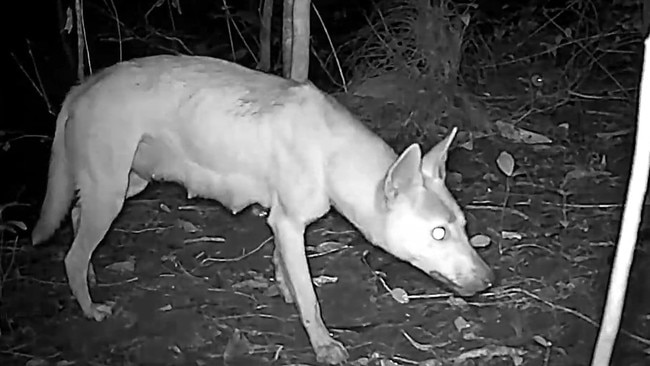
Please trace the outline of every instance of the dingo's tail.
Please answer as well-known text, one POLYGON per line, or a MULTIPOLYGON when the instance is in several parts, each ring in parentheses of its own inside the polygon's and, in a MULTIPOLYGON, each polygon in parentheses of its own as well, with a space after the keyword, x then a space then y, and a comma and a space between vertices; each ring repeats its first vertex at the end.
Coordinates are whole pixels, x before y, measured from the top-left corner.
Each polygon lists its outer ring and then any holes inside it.
POLYGON ((45 198, 41 210, 39 218, 31 234, 33 244, 36 245, 48 240, 58 228, 68 210, 74 194, 74 185, 66 151, 65 142, 65 130, 67 121, 69 117, 67 103, 64 103, 56 121, 56 127, 51 152, 47 186, 45 198))

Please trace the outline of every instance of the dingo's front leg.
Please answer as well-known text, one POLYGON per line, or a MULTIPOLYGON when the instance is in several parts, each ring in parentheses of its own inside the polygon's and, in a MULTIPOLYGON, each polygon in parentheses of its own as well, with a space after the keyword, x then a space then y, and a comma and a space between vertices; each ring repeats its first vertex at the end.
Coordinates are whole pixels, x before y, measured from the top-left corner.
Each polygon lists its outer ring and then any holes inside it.
POLYGON ((308 335, 318 362, 330 364, 339 364, 345 362, 349 356, 343 344, 333 339, 322 320, 320 309, 312 283, 304 247, 304 224, 287 216, 279 204, 271 209, 268 221, 275 235, 275 246, 274 261, 276 268, 276 276, 280 273, 279 284, 281 291, 287 291, 288 294, 282 293, 286 300, 293 300, 297 307, 303 325, 308 335))

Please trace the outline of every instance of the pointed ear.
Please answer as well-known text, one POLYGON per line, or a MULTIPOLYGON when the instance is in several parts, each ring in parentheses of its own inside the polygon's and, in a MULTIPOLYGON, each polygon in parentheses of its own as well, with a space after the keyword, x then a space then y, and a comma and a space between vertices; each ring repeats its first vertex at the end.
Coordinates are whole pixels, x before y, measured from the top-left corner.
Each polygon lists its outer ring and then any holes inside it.
POLYGON ((421 163, 421 151, 419 145, 414 143, 407 148, 402 153, 389 168, 384 179, 384 193, 386 198, 390 201, 394 199, 402 193, 403 193, 411 187, 417 184, 422 184, 422 179, 420 171, 421 163))
POLYGON ((446 163, 448 154, 448 150, 459 128, 454 127, 447 137, 446 137, 431 149, 424 157, 422 161, 422 173, 426 179, 431 179, 435 180, 438 179, 444 181, 446 173, 446 163))

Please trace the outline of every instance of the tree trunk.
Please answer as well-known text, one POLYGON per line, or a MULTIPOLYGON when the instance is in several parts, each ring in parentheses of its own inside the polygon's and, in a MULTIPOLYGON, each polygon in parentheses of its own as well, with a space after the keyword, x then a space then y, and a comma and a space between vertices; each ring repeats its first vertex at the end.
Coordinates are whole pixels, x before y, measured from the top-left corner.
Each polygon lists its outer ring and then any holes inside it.
POLYGON ((300 82, 304 82, 308 80, 309 62, 310 38, 310 10, 311 0, 299 0, 294 2, 293 13, 293 34, 291 72, 290 73, 292 79, 300 82))
POLYGON ((261 17, 260 38, 260 60, 257 68, 267 73, 271 68, 271 36, 272 16, 274 0, 264 0, 261 17))
POLYGON ((84 58, 85 44, 85 28, 83 22, 83 0, 75 0, 75 16, 76 20, 77 42, 77 80, 80 84, 85 78, 84 58))
POLYGON ((291 77, 293 40, 293 18, 294 0, 283 0, 282 39, 282 53, 283 75, 286 79, 291 77))
POLYGON ((64 55, 67 62, 68 70, 71 76, 75 67, 75 62, 73 52, 67 38, 68 33, 65 31, 67 20, 67 13, 62 4, 62 0, 57 0, 57 9, 58 27, 58 31, 64 55))
POLYGON ((645 39, 648 35, 648 27, 650 27, 650 1, 646 0, 643 0, 643 4, 640 5, 643 7, 643 20, 641 34, 645 39))

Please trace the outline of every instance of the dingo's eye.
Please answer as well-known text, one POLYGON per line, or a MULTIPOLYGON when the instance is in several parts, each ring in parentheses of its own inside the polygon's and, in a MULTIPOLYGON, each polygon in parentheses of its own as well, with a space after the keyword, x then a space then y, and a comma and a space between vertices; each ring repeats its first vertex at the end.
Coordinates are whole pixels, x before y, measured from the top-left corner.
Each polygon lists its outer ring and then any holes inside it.
POLYGON ((436 240, 440 241, 446 238, 446 229, 443 227, 435 227, 431 232, 431 236, 436 240))

